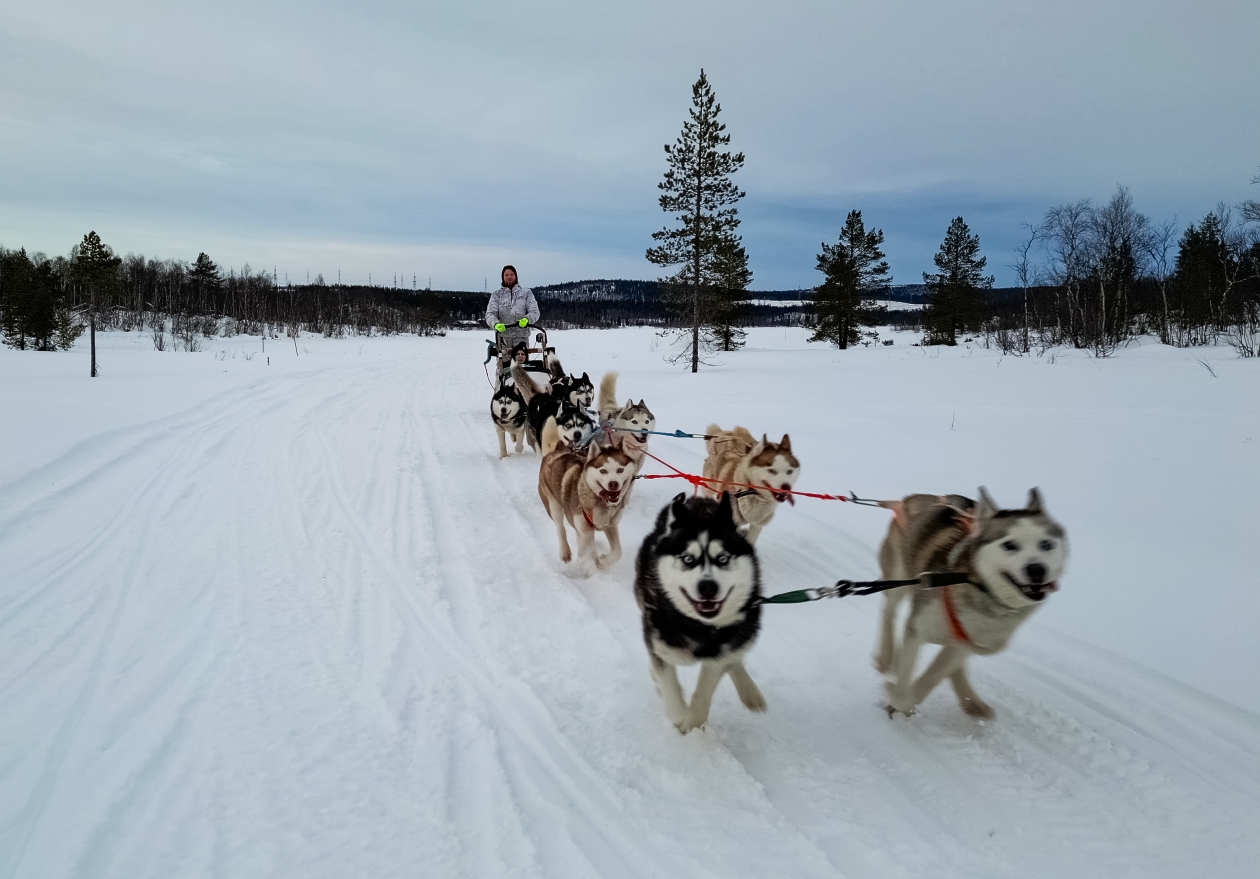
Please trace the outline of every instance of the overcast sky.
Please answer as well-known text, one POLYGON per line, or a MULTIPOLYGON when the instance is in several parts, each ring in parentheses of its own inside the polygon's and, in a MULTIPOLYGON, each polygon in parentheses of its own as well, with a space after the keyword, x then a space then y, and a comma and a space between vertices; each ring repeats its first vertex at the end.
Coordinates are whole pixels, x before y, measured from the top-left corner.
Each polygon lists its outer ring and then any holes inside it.
POLYGON ((700 67, 712 78, 735 149, 745 152, 740 211, 757 290, 813 286, 819 242, 834 241, 847 210, 860 208, 869 226, 883 229, 896 283, 918 283, 953 216, 967 219, 1001 285, 1023 222, 1036 220, 1050 204, 1085 197, 1103 201, 1123 182, 1150 217, 1196 222, 1219 201, 1260 196, 1249 181, 1260 169, 1260 2, 1125 0, 844 2, 781 0, 771 3, 689 2, 322 2, 0 0, 0 244, 63 254, 91 228, 118 251, 192 260, 201 249, 221 263, 354 281, 418 277, 420 287, 477 289, 510 261, 529 285, 602 277, 653 278, 659 273, 642 254, 666 219, 656 203, 666 144, 678 135, 700 67))

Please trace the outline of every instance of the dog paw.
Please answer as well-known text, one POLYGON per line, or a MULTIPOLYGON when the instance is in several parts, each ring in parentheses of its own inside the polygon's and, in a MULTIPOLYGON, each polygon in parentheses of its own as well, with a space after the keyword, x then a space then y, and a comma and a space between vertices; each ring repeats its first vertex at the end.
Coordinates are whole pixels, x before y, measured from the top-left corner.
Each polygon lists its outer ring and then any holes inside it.
POLYGON ((567 547, 563 547, 560 552, 561 561, 566 564, 572 561, 572 551, 567 547))
POLYGON ((890 673, 893 664, 891 655, 887 656, 880 654, 876 654, 873 658, 873 665, 876 671, 882 675, 886 675, 890 673))
POLYGON ((900 713, 908 717, 914 715, 916 707, 912 699, 890 683, 887 687, 887 703, 884 707, 890 718, 896 713, 900 713))
POLYGON ((968 715, 980 719, 988 720, 995 718, 995 712, 992 707, 977 698, 965 698, 959 700, 961 709, 968 715))
POLYGON ((704 730, 707 719, 703 720, 698 720, 688 716, 676 725, 680 733, 684 735, 696 729, 704 730))
POLYGON ((750 711, 761 713, 767 711, 767 703, 764 696, 757 687, 753 686, 746 690, 738 690, 737 693, 743 705, 750 711))

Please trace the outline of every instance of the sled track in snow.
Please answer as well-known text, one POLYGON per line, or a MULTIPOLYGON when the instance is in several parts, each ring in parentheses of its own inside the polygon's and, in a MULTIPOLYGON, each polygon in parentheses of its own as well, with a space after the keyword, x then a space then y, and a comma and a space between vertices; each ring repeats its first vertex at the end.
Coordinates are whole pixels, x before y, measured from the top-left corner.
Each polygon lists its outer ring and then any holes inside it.
MULTIPOLYGON (((89 439, 3 488, 0 502, 0 682, 0 878, 42 875, 346 875, 835 876, 1178 875, 1209 864, 1220 876, 1239 875, 1260 856, 1260 738, 1253 718, 1034 627, 1010 654, 977 665, 977 686, 993 694, 999 721, 978 726, 936 694, 913 721, 889 721, 879 710, 879 681, 868 666, 877 603, 856 600, 773 610, 749 666, 770 700, 770 714, 752 717, 719 689, 709 730, 682 738, 669 729, 650 684, 629 582, 638 536, 675 487, 638 486, 625 522, 626 557, 609 573, 560 566, 553 531, 535 495, 536 456, 500 460, 475 381, 421 387, 440 357, 324 369, 225 392, 179 415, 89 439)), ((801 509, 779 516, 759 547, 769 585, 813 585, 846 573, 870 573, 871 550, 838 534, 832 522, 801 509)), ((686 463, 686 445, 657 444, 686 463)))

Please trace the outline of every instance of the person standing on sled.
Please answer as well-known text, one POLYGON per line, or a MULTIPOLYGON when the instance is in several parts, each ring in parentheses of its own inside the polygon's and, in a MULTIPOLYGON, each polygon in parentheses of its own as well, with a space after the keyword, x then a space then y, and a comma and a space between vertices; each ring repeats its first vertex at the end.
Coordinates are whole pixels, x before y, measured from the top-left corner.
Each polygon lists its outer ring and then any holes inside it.
POLYGON ((501 275, 502 287, 491 294, 486 313, 486 323, 498 333, 500 341, 499 349, 501 357, 505 356, 519 343, 528 343, 529 327, 539 320, 539 309, 532 290, 519 285, 515 268, 508 265, 503 267, 501 275))

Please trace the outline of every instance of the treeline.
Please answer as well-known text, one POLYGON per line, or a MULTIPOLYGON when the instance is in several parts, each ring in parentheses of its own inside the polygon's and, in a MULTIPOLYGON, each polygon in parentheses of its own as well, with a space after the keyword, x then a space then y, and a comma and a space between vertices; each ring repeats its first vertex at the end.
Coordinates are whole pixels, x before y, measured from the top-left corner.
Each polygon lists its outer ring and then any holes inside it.
MULTIPOLYGON (((245 267, 224 270, 203 252, 192 262, 130 254, 120 257, 92 231, 64 257, 0 248, 0 329, 5 343, 15 348, 46 350, 70 347, 87 326, 150 333, 159 350, 198 350, 207 338, 218 335, 315 333, 327 336, 379 333, 436 333, 452 327, 483 327, 487 295, 482 292, 403 289, 326 283, 321 275, 311 284, 278 284, 272 273, 245 267)), ((661 285, 654 281, 596 280, 535 287, 547 326, 555 328, 604 328, 630 325, 675 326, 679 322, 662 298, 661 285)), ((807 319, 807 307, 749 305, 743 318, 750 325, 800 324, 807 319)), ((801 295, 783 291, 764 294, 771 298, 801 295)))
POLYGON ((923 344, 952 344, 975 337, 1008 353, 1027 353, 1065 344, 1105 357, 1138 335, 1156 335, 1166 344, 1182 347, 1227 342, 1242 356, 1260 356, 1260 201, 1249 200, 1235 206, 1222 203, 1199 222, 1180 228, 1173 220, 1159 225, 1137 210, 1128 189, 1121 186, 1105 204, 1097 205, 1086 199, 1051 207, 1038 223, 1030 223, 1010 265, 1020 286, 995 292, 978 239, 960 216, 952 222, 934 259, 938 272, 924 273, 925 307, 921 312, 885 312, 877 306, 892 279, 882 251, 883 230, 866 231, 860 211, 851 212, 835 246, 824 244, 817 266, 827 280, 815 290, 814 338, 841 346, 871 342, 876 334, 867 328, 886 322, 923 329, 923 344))
POLYGON ((86 325, 94 328, 151 331, 157 348, 197 350, 201 339, 215 335, 316 333, 328 336, 405 332, 429 334, 441 331, 448 323, 443 292, 326 284, 320 275, 312 285, 279 285, 271 273, 253 270, 248 266, 224 271, 204 252, 191 263, 132 254, 120 257, 92 231, 64 257, 0 248, 0 331, 7 346, 40 350, 70 347, 86 325))

